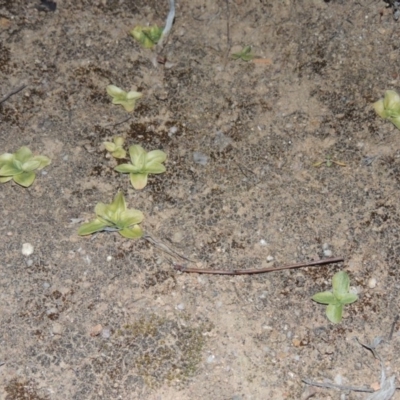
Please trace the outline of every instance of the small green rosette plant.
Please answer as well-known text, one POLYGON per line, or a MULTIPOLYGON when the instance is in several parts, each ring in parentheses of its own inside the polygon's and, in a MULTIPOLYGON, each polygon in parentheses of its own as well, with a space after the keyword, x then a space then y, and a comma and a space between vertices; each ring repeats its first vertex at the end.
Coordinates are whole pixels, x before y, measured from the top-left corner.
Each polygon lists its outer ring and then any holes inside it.
POLYGON ((108 152, 110 152, 113 157, 118 159, 125 158, 126 156, 126 152, 123 148, 124 140, 124 138, 120 137, 114 137, 112 142, 105 141, 103 144, 108 152))
POLYGON ((161 37, 164 30, 156 25, 150 27, 136 26, 130 33, 140 44, 142 46, 149 49, 153 48, 155 44, 157 44, 161 37))
POLYGON ((384 98, 379 100, 373 104, 373 106, 377 114, 381 117, 388 120, 394 124, 400 130, 400 98, 399 94, 395 91, 391 90, 386 90, 384 98))
POLYGON ((326 314, 329 320, 334 323, 339 323, 342 318, 343 309, 344 305, 353 303, 358 299, 357 295, 353 293, 349 293, 350 281, 348 274, 344 271, 340 271, 333 276, 332 281, 333 292, 328 291, 322 292, 316 294, 311 298, 316 302, 327 305, 326 314))
POLYGON ((88 235, 102 231, 118 231, 121 236, 131 239, 136 239, 143 236, 143 232, 139 224, 143 221, 144 217, 141 211, 133 209, 127 209, 125 199, 121 191, 115 197, 113 202, 110 204, 98 203, 95 207, 96 219, 80 226, 78 234, 82 236, 88 235))
POLYGON ((131 164, 121 164, 115 168, 116 171, 122 173, 128 173, 130 176, 130 180, 133 187, 138 190, 143 189, 147 184, 149 174, 160 174, 166 171, 165 167, 162 163, 166 160, 167 156, 162 150, 155 150, 147 152, 139 145, 133 145, 129 147, 129 152, 131 160, 131 164))
POLYGON ((235 60, 241 59, 241 60, 246 62, 251 61, 254 57, 255 56, 251 53, 252 49, 251 46, 245 46, 240 52, 232 54, 232 58, 235 60))
POLYGON ((112 103, 116 105, 122 105, 128 113, 134 110, 137 100, 141 98, 144 94, 134 91, 126 92, 118 87, 114 85, 108 85, 106 89, 108 94, 113 98, 112 103))
POLYGON ((16 152, 12 154, 10 153, 5 153, 0 156, 0 183, 4 183, 11 180, 24 187, 30 187, 36 178, 35 170, 40 170, 50 164, 51 160, 45 156, 34 156, 29 148, 25 146, 23 146, 16 152))

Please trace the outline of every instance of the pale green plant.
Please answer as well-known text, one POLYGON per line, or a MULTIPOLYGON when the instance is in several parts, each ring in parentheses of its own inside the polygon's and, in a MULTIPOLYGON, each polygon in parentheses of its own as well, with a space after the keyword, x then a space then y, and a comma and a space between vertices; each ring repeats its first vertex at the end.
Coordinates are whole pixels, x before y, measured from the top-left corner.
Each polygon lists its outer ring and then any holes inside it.
POLYGON ((251 46, 245 46, 242 50, 241 52, 232 54, 232 58, 235 60, 240 59, 247 62, 252 60, 254 57, 254 56, 251 52, 252 49, 251 46))
POLYGON ((344 162, 336 160, 333 159, 332 156, 328 155, 324 160, 313 163, 314 168, 315 167, 319 167, 324 164, 328 167, 331 167, 333 164, 344 167, 347 165, 344 162))
POLYGON ((40 170, 50 164, 51 160, 45 156, 34 156, 29 148, 24 146, 14 153, 5 153, 0 156, 0 183, 4 183, 11 180, 24 187, 30 187, 36 178, 35 170, 40 170))
POLYGON ((122 105, 126 111, 130 112, 134 110, 137 100, 141 98, 144 94, 134 91, 126 92, 114 85, 108 85, 106 89, 108 94, 113 98, 112 103, 118 105, 122 105))
POLYGON ((133 239, 139 238, 143 236, 143 232, 139 224, 143 221, 144 217, 141 211, 133 209, 127 209, 125 199, 122 192, 118 192, 111 204, 98 203, 95 207, 96 219, 80 226, 78 234, 82 236, 88 235, 102 231, 118 231, 120 235, 126 238, 133 239))
POLYGON ((153 48, 155 44, 157 44, 161 37, 164 30, 156 25, 149 27, 137 26, 129 33, 145 48, 149 48, 149 49, 153 48))
POLYGON ((118 159, 127 157, 126 156, 126 152, 122 146, 123 146, 124 142, 124 138, 120 137, 114 137, 112 142, 105 141, 103 144, 108 152, 110 152, 113 157, 118 159))
POLYGON ((131 160, 131 164, 122 164, 116 167, 115 170, 121 173, 128 173, 130 176, 130 180, 133 187, 138 190, 143 189, 147 184, 149 174, 159 174, 165 172, 166 168, 162 163, 166 160, 167 156, 162 150, 155 150, 147 152, 139 145, 133 145, 129 147, 129 152, 131 160))
POLYGON ((395 91, 391 90, 386 90, 384 98, 379 100, 373 104, 373 106, 377 114, 381 117, 388 120, 392 123, 400 130, 400 98, 399 94, 395 91))
POLYGON ((349 293, 350 284, 350 280, 348 275, 345 271, 340 271, 333 276, 332 280, 332 284, 333 292, 328 291, 322 292, 316 294, 311 298, 316 302, 327 305, 326 314, 329 320, 334 323, 338 323, 341 322, 344 305, 354 303, 359 297, 354 293, 349 293))

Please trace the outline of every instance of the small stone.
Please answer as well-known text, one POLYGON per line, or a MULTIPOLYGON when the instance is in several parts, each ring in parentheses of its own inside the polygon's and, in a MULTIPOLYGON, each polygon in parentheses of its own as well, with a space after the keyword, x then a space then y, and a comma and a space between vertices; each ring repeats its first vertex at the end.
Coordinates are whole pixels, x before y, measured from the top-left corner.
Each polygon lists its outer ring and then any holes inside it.
POLYGON ((324 249, 324 253, 323 251, 325 257, 331 257, 333 253, 332 252, 331 250, 327 249, 325 251, 324 249))
POLYGON ((296 347, 300 347, 301 343, 301 342, 298 338, 294 338, 292 341, 293 346, 296 347))
POLYGON ((270 255, 268 256, 266 257, 268 258, 266 258, 268 262, 275 260, 274 259, 274 257, 270 255))
POLYGON ((180 243, 183 239, 183 233, 179 231, 177 232, 175 232, 172 237, 172 242, 176 243, 180 243))
POLYGON ((93 326, 90 330, 90 336, 94 337, 99 335, 102 332, 103 328, 101 324, 97 324, 99 325, 93 326))
POLYGON ((208 356, 207 359, 207 363, 211 363, 215 362, 215 355, 212 354, 208 356))
POLYGON ((368 286, 370 289, 374 289, 375 288, 377 284, 377 280, 374 278, 370 278, 368 281, 368 286))
POLYGON ((34 249, 33 245, 29 243, 24 243, 22 247, 22 251, 21 251, 24 256, 29 256, 33 253, 34 249))
POLYGON ((267 242, 263 239, 260 240, 260 245, 262 246, 266 246, 267 244, 267 242))
POLYGON ((111 335, 111 329, 109 327, 105 327, 101 332, 101 337, 105 339, 109 339, 111 335))
POLYGON ((57 335, 61 335, 63 331, 63 325, 62 325, 59 323, 54 323, 52 329, 53 334, 57 335))
POLYGON ((183 311, 185 309, 185 305, 183 303, 179 303, 181 304, 178 304, 176 308, 181 311, 183 311))
POLYGON ((193 155, 193 159, 196 164, 199 164, 205 166, 208 162, 208 158, 205 154, 198 152, 194 152, 193 155))
POLYGON ((108 255, 110 256, 107 256, 107 260, 109 263, 112 259, 112 256, 108 255))

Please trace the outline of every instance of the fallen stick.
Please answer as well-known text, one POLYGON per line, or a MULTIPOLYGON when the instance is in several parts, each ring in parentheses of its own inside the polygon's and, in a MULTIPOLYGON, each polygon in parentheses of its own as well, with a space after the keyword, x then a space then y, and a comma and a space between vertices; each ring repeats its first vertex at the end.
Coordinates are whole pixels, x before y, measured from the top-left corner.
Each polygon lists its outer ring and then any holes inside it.
POLYGON ((6 95, 0 100, 0 104, 4 102, 10 98, 12 96, 16 94, 25 88, 28 85, 23 85, 15 89, 6 95))
POLYGON ((323 265, 325 264, 336 263, 344 261, 344 258, 340 257, 334 258, 329 258, 313 261, 283 266, 258 269, 248 269, 230 270, 214 270, 208 269, 188 268, 182 265, 177 264, 173 263, 174 269, 181 272, 191 273, 208 274, 232 275, 258 274, 276 271, 306 267, 323 265))

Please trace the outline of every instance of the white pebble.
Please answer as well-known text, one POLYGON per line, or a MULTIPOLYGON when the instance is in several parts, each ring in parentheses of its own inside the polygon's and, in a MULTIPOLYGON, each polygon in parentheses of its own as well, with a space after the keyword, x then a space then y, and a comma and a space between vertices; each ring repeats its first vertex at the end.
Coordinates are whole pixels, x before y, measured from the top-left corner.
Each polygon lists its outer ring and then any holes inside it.
POLYGON ((377 280, 374 278, 370 278, 368 281, 368 287, 371 289, 375 288, 377 284, 377 280))
POLYGON ((111 329, 108 327, 106 327, 102 329, 101 334, 102 338, 107 339, 109 339, 111 335, 111 329))
POLYGON ((331 250, 327 249, 325 251, 324 249, 324 253, 323 251, 325 257, 331 257, 333 253, 332 252, 331 250))
POLYGON ((185 305, 183 303, 179 303, 181 304, 178 304, 176 308, 181 311, 185 309, 185 305))
POLYGON ((32 254, 34 250, 34 247, 29 243, 24 243, 22 247, 22 253, 24 256, 28 256, 32 254))
POLYGON ((208 356, 207 361, 207 363, 213 363, 215 360, 215 356, 211 354, 212 355, 208 356))
POLYGON ((266 246, 267 244, 266 240, 262 239, 260 241, 260 245, 262 246, 266 246))
POLYGON ((63 330, 63 325, 60 325, 62 324, 56 322, 56 323, 53 324, 52 330, 53 334, 57 335, 61 335, 62 334, 64 329, 63 330))
POLYGON ((107 256, 107 261, 111 261, 112 260, 112 256, 108 255, 110 256, 107 256))
POLYGON ((274 257, 270 255, 268 256, 266 257, 268 258, 266 258, 268 262, 275 260, 274 259, 274 257))

